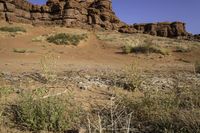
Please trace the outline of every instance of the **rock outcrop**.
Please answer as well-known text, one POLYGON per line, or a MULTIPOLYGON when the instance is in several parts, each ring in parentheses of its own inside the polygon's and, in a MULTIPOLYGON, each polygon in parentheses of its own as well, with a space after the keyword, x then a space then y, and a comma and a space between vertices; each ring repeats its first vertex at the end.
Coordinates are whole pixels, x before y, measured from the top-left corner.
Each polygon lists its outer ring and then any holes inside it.
POLYGON ((32 24, 37 25, 60 25, 68 27, 73 27, 90 28, 112 30, 118 30, 119 27, 123 25, 123 23, 116 17, 114 12, 112 10, 112 4, 110 0, 54 0, 48 0, 46 4, 47 5, 42 6, 36 5, 31 4, 25 0, 0 0, 0 18, 9 22, 16 22, 32 24))
POLYGON ((77 27, 91 29, 96 29, 115 30, 124 33, 143 33, 157 36, 168 37, 172 37, 187 36, 188 34, 185 28, 185 24, 181 22, 166 23, 158 23, 140 24, 128 25, 119 20, 116 16, 112 9, 112 0, 48 0, 46 4, 42 6, 34 5, 30 3, 25 0, 0 0, 0 20, 4 20, 8 22, 15 22, 31 24, 36 25, 61 25, 67 27, 77 27))
POLYGON ((196 34, 195 36, 194 34, 194 39, 195 39, 200 41, 200 34, 196 34))
POLYGON ((188 36, 187 35, 185 39, 188 40, 192 41, 196 41, 200 42, 200 34, 194 34, 196 35, 190 34, 188 36))
POLYGON ((157 36, 166 37, 177 37, 186 36, 189 34, 186 31, 185 27, 185 23, 179 22, 175 22, 169 23, 171 22, 163 22, 161 23, 150 23, 140 24, 136 24, 128 26, 124 26, 119 29, 120 32, 131 33, 141 33, 153 35, 157 36))

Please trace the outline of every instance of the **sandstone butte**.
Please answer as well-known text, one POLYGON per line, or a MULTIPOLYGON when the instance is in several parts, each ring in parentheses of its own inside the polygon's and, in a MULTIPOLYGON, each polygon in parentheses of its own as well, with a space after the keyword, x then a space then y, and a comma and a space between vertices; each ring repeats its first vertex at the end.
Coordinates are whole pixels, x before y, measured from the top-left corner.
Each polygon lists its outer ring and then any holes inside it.
POLYGON ((76 27, 90 29, 101 30, 99 29, 107 30, 111 30, 118 31, 124 33, 143 33, 157 36, 168 37, 185 37, 192 36, 186 30, 185 23, 181 22, 168 22, 154 23, 138 24, 128 25, 118 19, 112 9, 112 0, 48 0, 45 5, 39 6, 41 5, 34 5, 30 3, 26 0, 0 0, 0 20, 9 22, 10 23, 15 22, 20 23, 24 23, 36 25, 58 25, 68 27, 76 27))

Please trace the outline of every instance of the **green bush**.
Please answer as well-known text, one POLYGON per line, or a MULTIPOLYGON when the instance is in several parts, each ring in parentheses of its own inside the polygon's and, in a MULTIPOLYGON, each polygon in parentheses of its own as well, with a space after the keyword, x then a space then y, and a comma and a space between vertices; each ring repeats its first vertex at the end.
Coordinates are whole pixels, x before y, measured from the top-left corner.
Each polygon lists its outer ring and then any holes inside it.
POLYGON ((41 130, 57 132, 64 131, 71 129, 78 128, 78 127, 80 123, 81 111, 79 107, 70 100, 64 100, 57 97, 52 97, 44 99, 36 99, 29 97, 27 97, 16 105, 11 107, 12 116, 11 121, 12 119, 19 128, 20 126, 22 130, 23 129, 37 132, 41 130))
POLYGON ((27 32, 25 31, 27 30, 22 27, 0 27, 0 31, 9 32, 15 32, 13 33, 18 32, 27 32))
POLYGON ((79 35, 75 35, 63 33, 58 33, 60 34, 53 35, 47 38, 47 41, 50 43, 54 43, 58 45, 71 45, 69 44, 73 45, 77 45, 79 44, 81 40, 83 40, 87 38, 87 35, 85 34, 79 35))

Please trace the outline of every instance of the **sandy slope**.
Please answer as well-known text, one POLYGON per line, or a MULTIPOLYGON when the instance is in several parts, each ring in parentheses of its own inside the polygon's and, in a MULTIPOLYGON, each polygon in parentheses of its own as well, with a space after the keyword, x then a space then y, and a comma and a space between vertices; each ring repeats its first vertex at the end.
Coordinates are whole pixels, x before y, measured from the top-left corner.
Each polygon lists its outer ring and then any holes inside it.
MULTIPOLYGON (((171 51, 169 55, 152 54, 148 55, 144 54, 122 54, 121 44, 126 42, 120 42, 120 36, 127 36, 127 34, 122 34, 111 32, 106 32, 100 33, 109 36, 113 34, 118 34, 116 38, 110 42, 97 39, 98 32, 89 31, 77 29, 72 29, 60 27, 34 27, 30 25, 13 24, 12 26, 21 26, 26 28, 27 32, 18 34, 14 36, 8 33, 0 32, 0 87, 3 86, 10 87, 16 89, 16 92, 8 96, 6 102, 9 101, 9 103, 15 101, 21 92, 47 88, 48 91, 43 95, 52 96, 56 94, 62 94, 69 91, 73 90, 74 96, 77 101, 83 103, 83 108, 88 108, 92 104, 103 104, 107 103, 113 91, 110 87, 115 87, 111 84, 107 83, 107 81, 115 81, 122 78, 117 76, 125 67, 133 63, 137 67, 142 69, 145 73, 146 86, 150 86, 154 89, 157 87, 163 89, 163 85, 170 88, 174 87, 174 81, 178 76, 183 78, 183 82, 191 83, 193 81, 199 83, 199 79, 193 74, 195 61, 200 61, 200 44, 196 44, 196 42, 183 42, 185 41, 178 42, 179 44, 190 45, 193 47, 191 52, 183 53, 172 52, 175 47, 172 43, 178 40, 156 38, 158 37, 147 36, 147 37, 162 41, 170 42, 170 44, 165 44, 161 47, 168 47, 171 51), (61 32, 70 33, 87 33, 88 39, 77 46, 64 46, 52 44, 45 41, 37 42, 31 40, 37 37, 46 34, 63 33, 61 32), (44 78, 40 72, 42 71, 42 65, 41 60, 48 55, 53 55, 54 60, 49 57, 46 64, 52 71, 61 72, 57 74, 56 83, 54 81, 47 83, 43 82, 44 78), (23 49, 27 51, 24 53, 19 53, 12 51, 15 49, 23 49), (188 74, 184 72, 193 72, 188 74)), ((24 131, 19 131, 16 129, 11 129, 7 126, 0 128, 0 132, 9 132, 24 133, 24 131)), ((121 89, 113 89, 119 91, 123 91, 123 93, 130 93, 126 90, 119 88, 121 89)), ((8 26, 8 24, 0 22, 0 26, 8 26)), ((0 105, 5 102, 4 100, 0 100, 0 105)), ((136 36, 135 39, 138 36, 134 34, 130 36, 136 36)))
MULTIPOLYGON (((57 70, 62 71, 68 68, 70 69, 74 68, 83 69, 90 68, 103 69, 108 68, 117 69, 121 69, 128 64, 135 62, 141 68, 145 70, 161 70, 165 71, 188 70, 192 71, 194 61, 198 60, 200 56, 200 52, 199 49, 189 53, 182 54, 172 53, 169 55, 163 57, 163 56, 157 54, 145 55, 136 55, 132 54, 128 55, 122 54, 120 47, 122 46, 115 45, 111 45, 97 39, 94 32, 87 31, 78 29, 71 29, 59 27, 34 27, 30 25, 13 24, 13 26, 19 25, 24 27, 27 29, 27 33, 18 34, 14 37, 13 37, 7 33, 0 32, 0 70, 6 72, 16 72, 31 71, 40 70, 41 66, 40 60, 46 55, 50 53, 59 58, 57 61, 57 70), (53 33, 61 33, 59 32, 76 33, 87 33, 89 37, 86 41, 81 43, 78 47, 72 46, 60 46, 49 43, 45 41, 41 42, 33 42, 32 39, 41 35, 53 33), (23 53, 19 53, 13 52, 13 49, 24 49, 28 52, 23 53), (188 63, 178 60, 182 58, 190 62, 188 63)), ((9 25, 5 23, 1 23, 1 26, 9 25)))

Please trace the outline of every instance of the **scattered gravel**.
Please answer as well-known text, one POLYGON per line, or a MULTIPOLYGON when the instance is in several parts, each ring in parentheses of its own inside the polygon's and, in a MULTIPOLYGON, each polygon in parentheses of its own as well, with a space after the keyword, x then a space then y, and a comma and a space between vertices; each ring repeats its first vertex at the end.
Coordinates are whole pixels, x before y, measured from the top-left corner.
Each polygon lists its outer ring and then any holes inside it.
MULTIPOLYGON (((120 74, 116 72, 108 73, 110 72, 99 72, 77 71, 65 71, 67 72, 60 73, 53 79, 55 80, 49 80, 49 81, 39 73, 29 73, 27 72, 19 74, 10 73, 2 72, 0 75, 0 80, 2 80, 9 84, 11 84, 16 87, 20 87, 16 89, 23 89, 23 84, 27 84, 28 83, 29 85, 42 86, 46 85, 51 86, 68 87, 66 86, 72 85, 77 88, 84 90, 86 90, 90 89, 94 87, 99 88, 105 88, 116 87, 120 88, 125 89, 129 88, 132 85, 123 74, 120 74)), ((149 89, 155 90, 162 89, 172 89, 175 87, 183 87, 193 85, 200 86, 200 75, 195 75, 191 73, 181 73, 177 74, 145 74, 141 75, 141 80, 142 80, 140 89, 144 90, 149 89)))

